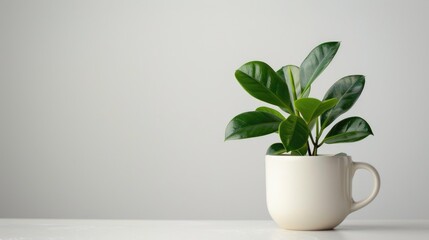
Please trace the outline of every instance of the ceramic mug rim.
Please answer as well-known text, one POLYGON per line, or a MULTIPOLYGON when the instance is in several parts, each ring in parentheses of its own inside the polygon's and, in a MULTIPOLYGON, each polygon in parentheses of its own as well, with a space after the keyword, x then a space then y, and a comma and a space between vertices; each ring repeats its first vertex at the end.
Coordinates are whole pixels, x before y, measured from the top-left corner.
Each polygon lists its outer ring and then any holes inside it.
POLYGON ((330 154, 319 154, 315 156, 309 155, 294 155, 288 154, 282 153, 284 154, 265 154, 268 156, 280 156, 297 157, 340 157, 349 156, 351 155, 346 155, 330 154))
POLYGON ((292 161, 296 160, 301 161, 310 160, 308 161, 313 161, 317 158, 317 161, 324 160, 330 160, 339 159, 337 160, 346 159, 350 159, 351 161, 352 157, 349 155, 345 155, 325 154, 320 154, 316 156, 310 156, 306 155, 306 156, 293 155, 285 154, 275 155, 267 154, 265 159, 270 159, 282 161, 292 161))

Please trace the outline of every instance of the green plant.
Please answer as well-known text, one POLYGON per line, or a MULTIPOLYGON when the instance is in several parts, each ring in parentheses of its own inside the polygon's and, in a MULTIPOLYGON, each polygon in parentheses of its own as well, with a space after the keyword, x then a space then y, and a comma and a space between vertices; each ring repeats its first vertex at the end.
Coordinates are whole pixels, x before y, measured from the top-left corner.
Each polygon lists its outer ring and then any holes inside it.
POLYGON ((261 136, 273 133, 278 133, 282 143, 274 143, 267 149, 267 154, 281 154, 289 151, 292 155, 317 155, 319 148, 324 144, 331 144, 358 141, 373 133, 368 123, 360 117, 350 117, 342 120, 335 124, 325 136, 322 135, 329 125, 335 121, 339 116, 349 110, 358 99, 364 87, 365 79, 364 75, 352 75, 344 77, 334 83, 324 96, 323 100, 308 97, 313 82, 329 64, 334 57, 340 45, 340 42, 327 42, 321 44, 312 50, 299 67, 292 65, 286 65, 276 72, 266 63, 259 61, 248 62, 235 71, 235 76, 239 83, 249 94, 258 99, 277 106, 289 115, 286 119, 279 111, 268 107, 259 107, 254 111, 244 112, 234 117, 226 127, 225 140, 242 139, 261 136))

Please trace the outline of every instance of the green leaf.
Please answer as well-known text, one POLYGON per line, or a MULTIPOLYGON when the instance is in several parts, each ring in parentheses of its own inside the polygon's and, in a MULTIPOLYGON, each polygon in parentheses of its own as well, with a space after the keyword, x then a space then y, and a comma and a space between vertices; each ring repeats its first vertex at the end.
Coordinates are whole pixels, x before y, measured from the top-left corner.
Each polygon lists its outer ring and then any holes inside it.
POLYGON ((347 111, 352 107, 359 97, 364 88, 365 82, 365 77, 362 75, 350 75, 342 78, 335 83, 331 87, 324 96, 324 100, 334 98, 338 99, 338 103, 331 109, 322 114, 321 117, 322 129, 324 129, 330 124, 339 116, 347 111))
POLYGON ((315 120, 314 120, 309 123, 308 122, 308 127, 310 131, 312 131, 316 124, 317 120, 316 118, 315 120))
POLYGON ((289 90, 285 82, 281 78, 270 66, 265 63, 257 61, 252 61, 254 62, 249 62, 240 67, 235 73, 235 77, 241 85, 249 94, 258 99, 266 102, 280 107, 289 113, 293 113, 292 108, 292 104, 290 100, 289 90))
POLYGON ((299 117, 294 115, 290 115, 287 119, 282 122, 279 127, 279 132, 281 140, 283 144, 287 151, 287 152, 300 149, 305 145, 308 139, 309 135, 309 130, 307 125, 303 119, 299 117))
POLYGON ((354 142, 363 139, 369 135, 374 135, 368 123, 363 119, 359 117, 350 117, 339 122, 329 131, 325 138, 323 142, 329 144, 349 142, 354 142))
POLYGON ((275 143, 271 145, 268 149, 266 153, 268 155, 278 155, 283 153, 287 151, 286 150, 284 147, 282 143, 275 143))
POLYGON ((307 98, 309 96, 311 88, 311 85, 305 92, 301 94, 301 98, 307 98))
POLYGON ((226 128, 225 135, 225 140, 243 139, 248 138, 261 136, 269 134, 277 131, 282 119, 272 114, 264 112, 253 111, 249 112, 242 113, 233 118, 229 123, 226 128))
POLYGON ((291 152, 291 155, 300 156, 304 156, 308 153, 307 152, 308 147, 307 142, 304 146, 297 150, 291 152))
POLYGON ((293 102, 300 97, 301 93, 301 89, 299 73, 299 67, 298 67, 294 65, 286 65, 277 71, 277 73, 285 82, 288 87, 290 97, 292 102, 293 102))
POLYGON ((278 111, 274 109, 267 107, 258 107, 256 110, 256 111, 269 113, 274 115, 283 120, 287 119, 278 111))
POLYGON ((312 83, 321 73, 329 64, 334 57, 337 51, 340 46, 340 42, 327 42, 321 44, 312 50, 302 63, 300 67, 300 77, 301 83, 302 93, 306 93, 309 89, 312 83))
POLYGON ((323 102, 317 99, 313 98, 303 98, 295 101, 295 106, 302 115, 308 124, 309 123, 318 117, 322 114, 336 105, 338 101, 337 99, 330 99, 323 101, 323 102))

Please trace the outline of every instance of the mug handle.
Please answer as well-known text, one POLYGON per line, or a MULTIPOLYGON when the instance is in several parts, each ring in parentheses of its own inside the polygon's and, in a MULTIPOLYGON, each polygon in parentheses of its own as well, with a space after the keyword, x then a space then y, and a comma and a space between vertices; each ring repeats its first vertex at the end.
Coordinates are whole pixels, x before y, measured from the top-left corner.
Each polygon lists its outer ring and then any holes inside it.
POLYGON ((352 171, 352 177, 354 176, 355 172, 359 169, 364 169, 368 171, 372 174, 374 182, 374 186, 372 192, 366 199, 356 202, 352 199, 351 211, 349 212, 353 212, 362 208, 370 203, 377 195, 379 191, 380 187, 380 177, 377 171, 374 167, 367 163, 359 162, 353 162, 352 171))

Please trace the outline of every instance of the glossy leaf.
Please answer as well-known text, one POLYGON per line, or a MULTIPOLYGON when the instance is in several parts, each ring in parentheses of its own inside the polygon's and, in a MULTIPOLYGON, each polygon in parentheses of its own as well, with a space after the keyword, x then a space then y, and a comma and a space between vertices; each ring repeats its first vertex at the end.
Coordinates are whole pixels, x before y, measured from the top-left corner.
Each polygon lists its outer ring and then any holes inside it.
POLYGON ((298 67, 294 65, 286 65, 277 71, 277 74, 284 80, 288 87, 290 96, 291 96, 291 101, 293 102, 298 99, 306 97, 310 94, 311 87, 303 96, 301 93, 302 88, 299 73, 299 67, 298 67), (296 95, 296 97, 294 94, 294 90, 296 95))
POLYGON ((299 117, 294 115, 290 115, 287 119, 282 122, 279 127, 279 134, 282 142, 287 151, 287 152, 300 149, 305 145, 308 139, 309 135, 309 130, 306 123, 303 119, 299 117))
POLYGON ((295 106, 302 115, 308 124, 309 123, 318 117, 323 113, 330 109, 336 105, 338 101, 337 99, 330 99, 323 101, 323 102, 317 99, 313 98, 303 98, 295 101, 295 106))
POLYGON ((225 135, 225 140, 243 139, 248 138, 261 136, 269 134, 277 131, 282 119, 272 114, 264 112, 252 111, 254 112, 246 112, 238 115, 232 119, 229 123, 226 128, 225 135))
POLYGON ((337 51, 340 46, 340 42, 327 42, 321 44, 312 50, 302 63, 300 67, 301 92, 304 93, 309 90, 310 86, 314 80, 318 77, 329 64, 334 57, 337 51))
POLYGON ((235 76, 238 81, 241 85, 249 94, 258 99, 266 102, 280 107, 289 113, 293 113, 292 108, 292 104, 290 98, 289 91, 285 82, 281 78, 270 66, 265 63, 257 61, 247 63, 242 66, 235 72, 235 76))
POLYGON ((350 75, 342 78, 335 83, 330 88, 325 95, 324 100, 334 98, 338 99, 338 103, 331 109, 327 111, 323 114, 321 116, 322 129, 326 128, 330 124, 339 116, 347 111, 352 107, 359 97, 364 88, 365 82, 365 77, 362 75, 350 75))
POLYGON ((308 147, 307 142, 304 146, 299 149, 295 150, 296 151, 291 151, 291 155, 300 156, 304 156, 308 153, 307 152, 308 147))
POLYGON ((314 120, 309 123, 308 122, 308 127, 311 132, 314 128, 316 124, 317 119, 314 120))
POLYGON ((309 87, 308 88, 305 92, 301 94, 301 98, 307 98, 309 95, 311 90, 311 86, 309 87))
POLYGON ((349 142, 353 142, 361 140, 369 135, 374 135, 368 123, 363 119, 359 117, 350 117, 339 122, 329 131, 325 138, 323 142, 329 144, 349 142))
POLYGON ((288 87, 291 102, 293 102, 297 99, 298 99, 301 94, 301 88, 299 74, 299 67, 298 67, 294 65, 286 65, 277 71, 277 73, 285 82, 288 87))
POLYGON ((281 120, 285 120, 286 118, 278 111, 274 109, 267 107, 258 107, 256 110, 256 111, 269 113, 274 115, 281 119, 281 120))
POLYGON ((282 143, 275 143, 271 145, 268 149, 266 153, 268 155, 276 155, 281 154, 285 152, 286 152, 286 150, 283 145, 282 143))

